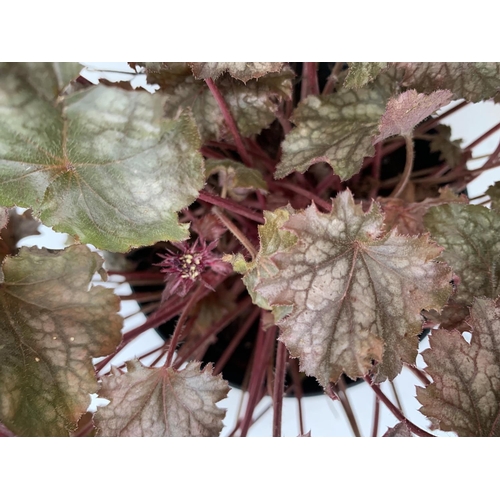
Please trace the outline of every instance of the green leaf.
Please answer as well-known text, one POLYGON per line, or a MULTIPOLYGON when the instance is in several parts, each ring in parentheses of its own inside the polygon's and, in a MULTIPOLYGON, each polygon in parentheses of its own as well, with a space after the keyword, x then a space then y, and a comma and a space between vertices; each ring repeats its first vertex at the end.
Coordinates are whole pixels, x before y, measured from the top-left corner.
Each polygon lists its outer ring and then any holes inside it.
POLYGON ((284 63, 262 62, 204 62, 200 63, 189 63, 196 78, 202 79, 209 78, 216 79, 227 71, 232 77, 242 81, 244 83, 251 79, 259 78, 267 74, 280 71, 284 63))
POLYGON ((2 321, 0 325, 0 420, 18 436, 65 436, 76 427, 77 422, 90 403, 90 394, 98 390, 92 358, 113 353, 121 338, 122 317, 118 316, 120 300, 111 290, 100 287, 88 288, 93 274, 101 270, 102 259, 82 244, 59 251, 22 247, 17 257, 6 257, 3 266, 4 280, 0 285, 0 302, 2 321))
POLYGON ((80 63, 56 62, 30 62, 21 64, 9 63, 6 72, 12 71, 17 73, 20 78, 24 79, 31 88, 44 100, 49 101, 53 101, 61 97, 70 92, 72 83, 79 75, 83 67, 80 63))
POLYGON ((219 408, 215 404, 226 397, 229 390, 227 382, 223 380, 221 375, 213 376, 211 364, 200 371, 201 362, 191 362, 182 370, 178 371, 172 368, 147 368, 137 360, 126 363, 128 372, 124 373, 113 367, 111 375, 103 378, 100 396, 111 400, 110 405, 98 409, 95 420, 102 436, 130 436, 187 437, 218 436, 223 428, 222 422, 226 411, 219 408))
POLYGON ((374 138, 373 145, 395 135, 410 136, 415 126, 436 111, 450 102, 453 94, 447 90, 442 90, 436 91, 428 95, 418 93, 414 90, 409 90, 389 100, 385 111, 380 120, 379 127, 379 135, 374 138))
POLYGON ((446 162, 451 168, 459 165, 462 159, 462 150, 461 145, 462 139, 455 140, 451 141, 451 128, 446 125, 440 124, 433 128, 437 129, 437 134, 430 136, 430 152, 440 152, 439 160, 446 162))
POLYGON ((420 411, 438 425, 443 431, 454 431, 460 436, 471 436, 475 437, 486 436, 500 436, 500 309, 493 299, 476 298, 471 309, 470 326, 473 330, 470 345, 458 331, 435 330, 430 337, 430 348, 421 353, 427 365, 426 371, 432 376, 433 383, 425 388, 417 387, 417 398, 422 405, 420 411))
POLYGON ((422 325, 421 309, 441 308, 449 297, 451 272, 445 264, 433 262, 442 250, 425 237, 413 238, 383 233, 383 214, 376 204, 366 215, 360 206, 355 204, 350 191, 344 191, 335 199, 331 213, 323 214, 313 205, 303 211, 293 214, 281 225, 280 231, 289 231, 296 239, 296 244, 285 249, 278 249, 267 256, 269 275, 258 277, 252 285, 255 291, 266 299, 271 307, 287 306, 293 310, 289 315, 277 321, 283 341, 293 357, 299 357, 302 371, 317 378, 325 388, 330 381, 336 382, 344 371, 352 379, 363 376, 372 369, 372 360, 378 361, 377 380, 392 379, 401 371, 402 361, 414 363, 417 353, 418 338, 422 325))
MULTIPOLYGON (((222 138, 228 134, 225 121, 218 105, 204 81, 196 79, 191 73, 187 63, 157 63, 152 66, 145 65, 149 83, 157 83, 165 95, 165 112, 167 117, 174 118, 187 107, 191 108, 203 141, 222 138)), ((267 74, 258 80, 250 80, 245 84, 226 75, 218 79, 216 83, 228 106, 241 134, 245 136, 259 133, 273 122, 280 100, 291 98, 293 73, 289 67, 285 66, 280 72, 267 74)))
POLYGON ((278 164, 275 177, 282 178, 295 171, 303 173, 313 164, 324 161, 330 164, 337 175, 343 180, 347 180, 359 171, 364 157, 373 155, 372 136, 377 133, 379 121, 385 110, 387 101, 396 87, 394 74, 384 73, 369 86, 359 90, 343 90, 335 94, 324 96, 310 96, 297 107, 291 119, 298 126, 287 134, 282 145, 283 151, 282 161, 278 164))
POLYGON ((496 183, 489 187, 485 194, 491 197, 491 209, 496 211, 500 210, 500 182, 496 182, 496 183))
POLYGON ((446 62, 406 63, 395 63, 397 67, 405 70, 404 78, 402 82, 403 87, 411 88, 423 93, 430 93, 439 89, 449 89, 453 94, 453 99, 463 98, 468 101, 476 102, 494 97, 500 89, 500 63, 480 62, 446 62))
POLYGON ((195 124, 189 114, 182 114, 178 120, 166 122, 162 119, 162 97, 144 92, 129 92, 116 88, 97 86, 62 100, 50 101, 41 95, 14 65, 12 72, 0 75, 0 204, 33 207, 43 223, 59 231, 75 235, 82 241, 110 251, 125 252, 131 248, 164 240, 178 241, 188 237, 187 225, 178 223, 176 212, 193 202, 204 182, 202 157, 198 151, 200 143, 195 124))
POLYGON ((381 72, 387 68, 388 64, 387 62, 354 62, 352 63, 348 63, 348 67, 349 67, 347 76, 344 82, 344 88, 349 89, 355 89, 363 87, 375 79, 381 72))
POLYGON ((259 250, 255 260, 251 263, 245 263, 242 256, 236 257, 233 262, 234 271, 238 272, 245 273, 243 280, 254 303, 260 307, 267 310, 273 310, 276 321, 283 316, 291 312, 290 306, 272 308, 265 297, 260 294, 256 289, 256 285, 264 279, 276 276, 278 269, 270 258, 274 254, 281 251, 285 251, 294 245, 297 240, 296 236, 288 231, 280 229, 294 211, 290 206, 287 207, 278 209, 273 212, 264 211, 265 224, 258 227, 258 231, 260 243, 259 250))
POLYGON ((442 321, 441 327, 448 329, 464 328, 463 321, 468 316, 468 306, 472 305, 473 298, 477 296, 496 298, 500 293, 500 214, 485 207, 470 205, 455 204, 439 206, 431 208, 424 217, 424 223, 434 240, 445 249, 441 256, 442 260, 452 267, 454 273, 458 276, 457 290, 449 304, 443 312, 447 321, 442 321))
POLYGON ((260 190, 267 191, 267 185, 262 176, 261 171, 246 167, 244 164, 231 160, 208 159, 205 164, 205 172, 207 178, 214 174, 218 174, 219 178, 219 185, 228 193, 230 197, 238 201, 242 201, 251 191, 260 190))

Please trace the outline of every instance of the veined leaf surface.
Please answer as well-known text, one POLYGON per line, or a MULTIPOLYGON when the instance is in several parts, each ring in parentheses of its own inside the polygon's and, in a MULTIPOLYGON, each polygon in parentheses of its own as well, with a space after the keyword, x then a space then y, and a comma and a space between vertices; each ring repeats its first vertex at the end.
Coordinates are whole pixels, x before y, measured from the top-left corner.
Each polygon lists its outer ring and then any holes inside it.
MULTIPOLYGON (((200 142, 195 123, 187 112, 176 120, 166 121, 162 118, 164 98, 144 92, 129 92, 100 85, 62 98, 63 84, 54 76, 59 92, 54 91, 50 79, 40 82, 38 65, 9 65, 0 77, 0 205, 32 207, 46 225, 78 237, 81 242, 93 244, 99 248, 119 252, 161 240, 181 240, 188 237, 187 225, 179 224, 176 212, 190 204, 204 184, 203 159, 199 152, 200 142)), ((63 64, 52 67, 54 75, 67 74, 69 69, 63 64)))
POLYGON ((223 380, 221 375, 213 376, 211 365, 200 371, 200 362, 191 362, 182 370, 178 371, 173 368, 147 368, 138 361, 129 361, 126 374, 114 368, 111 375, 104 378, 100 396, 112 400, 109 405, 99 409, 96 415, 96 420, 101 436, 211 437, 218 436, 223 427, 222 421, 226 411, 219 408, 215 404, 227 396, 229 389, 227 382, 223 380))
POLYGON ((121 340, 120 331, 123 319, 118 315, 120 300, 111 290, 100 287, 88 288, 94 272, 101 272, 102 258, 82 244, 59 251, 22 247, 17 257, 6 257, 3 266, 4 279, 0 286, 0 304, 2 320, 0 324, 0 420, 18 436, 68 436, 90 403, 90 393, 96 393, 98 386, 91 358, 111 354, 121 340))
POLYGON ((497 297, 500 293, 500 215, 497 211, 475 205, 449 204, 431 208, 424 217, 424 224, 430 232, 433 239, 445 249, 440 258, 452 267, 453 271, 460 279, 456 292, 443 312, 442 327, 448 329, 458 328, 462 330, 467 329, 463 321, 469 314, 468 307, 472 305, 474 297, 484 296, 492 299, 497 297))
MULTIPOLYGON (((413 364, 417 353, 418 336, 422 325, 421 310, 431 308, 441 309, 450 294, 451 271, 446 265, 433 261, 441 253, 441 249, 429 241, 427 237, 406 237, 384 232, 382 214, 377 204, 366 214, 355 204, 350 192, 344 191, 335 199, 331 213, 325 214, 318 211, 314 205, 301 212, 290 214, 281 225, 280 232, 290 232, 297 242, 292 246, 267 253, 260 275, 252 268, 252 280, 245 281, 250 290, 264 298, 271 307, 288 307, 289 314, 278 318, 277 323, 280 327, 281 337, 294 357, 299 357, 302 370, 318 379, 323 386, 338 379, 343 372, 353 379, 365 375, 372 367, 372 360, 378 361, 377 379, 394 378, 401 370, 402 360, 413 364)), ((262 263, 257 258, 256 269, 262 263)))
POLYGON ((430 348, 421 353, 427 365, 426 371, 432 376, 433 383, 425 388, 417 387, 417 398, 423 406, 420 411, 438 424, 440 429, 447 431, 454 431, 460 436, 493 436, 500 437, 500 309, 493 299, 476 298, 472 307, 469 322, 472 329, 472 336, 470 345, 458 331, 435 330, 430 337, 430 348))

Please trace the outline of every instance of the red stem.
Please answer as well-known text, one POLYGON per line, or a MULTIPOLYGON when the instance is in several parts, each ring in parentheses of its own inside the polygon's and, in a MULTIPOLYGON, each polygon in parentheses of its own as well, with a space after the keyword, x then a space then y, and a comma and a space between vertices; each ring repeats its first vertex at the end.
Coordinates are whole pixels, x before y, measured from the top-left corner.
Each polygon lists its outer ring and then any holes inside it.
POLYGON ((340 377, 338 384, 330 383, 327 389, 326 394, 333 400, 339 400, 343 408, 355 437, 361 437, 360 431, 353 411, 346 393, 346 387, 342 377, 340 377))
POLYGON ((287 189, 303 196, 307 199, 314 201, 316 205, 320 207, 327 212, 331 212, 332 208, 332 204, 324 200, 317 195, 301 187, 294 184, 289 183, 285 181, 281 181, 279 182, 273 182, 273 186, 277 188, 281 187, 287 189))
POLYGON ((299 424, 300 434, 303 435, 304 433, 304 423, 302 407, 302 401, 303 393, 301 381, 300 377, 299 366, 298 362, 296 358, 290 358, 289 361, 290 374, 293 382, 293 389, 294 395, 297 400, 298 406, 299 420, 299 424))
POLYGON ((500 130, 500 123, 499 123, 493 127, 482 135, 477 139, 471 143, 471 144, 464 148, 464 151, 468 151, 472 150, 472 149, 483 141, 497 131, 500 130))
POLYGON ((413 373, 424 385, 424 387, 426 387, 431 384, 431 382, 427 377, 425 373, 414 365, 407 364, 406 366, 410 369, 413 373))
POLYGON ((375 393, 375 399, 374 414, 372 432, 372 437, 377 437, 378 433, 379 420, 380 410, 380 402, 378 397, 375 393))
POLYGON ((257 214, 237 203, 231 200, 220 197, 203 190, 199 194, 198 199, 207 203, 227 209, 228 211, 236 213, 254 221, 260 224, 264 224, 264 219, 261 215, 257 214))
POLYGON ((15 437, 15 434, 10 431, 5 425, 0 422, 0 437, 15 437))
POLYGON ((246 139, 246 143, 250 146, 252 154, 253 154, 263 161, 266 166, 271 173, 275 172, 276 161, 271 158, 262 148, 255 140, 246 139))
MULTIPOLYGON (((260 309, 258 307, 254 307, 252 312, 245 321, 236 334, 231 340, 229 344, 217 362, 214 368, 213 373, 214 376, 220 373, 234 352, 236 348, 240 343, 243 339, 252 325, 253 325, 260 313, 260 309)), ((240 306, 237 310, 241 311, 240 306)))
POLYGON ((256 345, 256 349, 252 371, 251 379, 248 390, 249 394, 249 400, 241 426, 241 436, 245 437, 252 422, 253 411, 259 400, 258 397, 261 392, 267 362, 273 350, 272 348, 275 341, 277 327, 272 327, 265 331, 261 325, 257 339, 256 345))
POLYGON ((282 416, 283 402, 284 388, 286 368, 286 364, 287 350, 285 344, 282 342, 278 342, 278 345, 276 359, 276 368, 273 393, 273 437, 281 437, 282 416))
POLYGON ((333 68, 329 77, 328 78, 322 93, 322 95, 327 95, 331 93, 334 89, 338 81, 338 77, 343 68, 344 62, 336 62, 333 68))
POLYGON ((201 147, 200 151, 202 155, 208 158, 217 159, 227 159, 227 156, 219 152, 213 150, 207 147, 201 147))
POLYGON ((464 101, 458 104, 452 108, 438 116, 427 121, 423 123, 415 129, 415 134, 422 134, 428 131, 433 128, 436 124, 441 122, 443 118, 445 118, 466 106, 469 102, 464 101))
MULTIPOLYGON (((251 426, 252 425, 257 422, 261 417, 271 409, 273 405, 271 403, 261 410, 259 414, 254 418, 252 420, 251 426)), ((241 424, 241 419, 237 421, 237 422, 234 429, 232 431, 228 436, 229 437, 233 437, 236 432, 241 424)), ((290 394, 292 390, 292 386, 289 386, 284 393, 284 395, 288 396, 290 394)), ((305 434, 302 431, 301 434, 305 434)))
POLYGON ((477 168, 478 171, 487 170, 492 167, 492 166, 498 158, 500 154, 500 141, 499 143, 494 151, 490 156, 486 162, 478 169, 477 168))
MULTIPOLYGON (((155 313, 148 317, 143 324, 123 334, 122 341, 114 353, 108 356, 95 365, 96 372, 99 372, 129 343, 150 328, 156 328, 170 320, 181 313, 185 300, 184 298, 176 297, 169 300, 161 306, 155 313)), ((198 300, 211 293, 211 290, 202 286, 198 300)), ((214 289, 229 276, 218 276, 218 280, 212 284, 214 289)))
POLYGON ((251 168, 252 164, 251 159, 245 148, 236 123, 226 103, 224 98, 215 83, 211 78, 207 78, 205 81, 216 101, 226 122, 235 142, 239 154, 244 163, 251 168))
POLYGON ((301 98, 302 102, 307 96, 312 95, 319 95, 319 87, 317 75, 317 62, 304 62, 303 65, 302 75, 301 98))
MULTIPOLYGON (((129 271, 109 270, 105 270, 109 276, 116 275, 124 277, 127 281, 133 279, 134 281, 137 280, 156 279, 161 282, 164 282, 163 276, 160 272, 148 271, 129 271)), ((122 284, 122 282, 116 284, 122 284)))
POLYGON ((200 283, 195 291, 191 295, 181 314, 176 324, 172 337, 164 367, 170 367, 172 363, 174 353, 178 342, 182 333, 185 321, 187 317, 190 312, 192 307, 200 298, 204 285, 200 283))
POLYGON ((363 377, 363 378, 373 390, 377 396, 387 407, 399 421, 404 422, 412 432, 418 436, 423 437, 435 437, 435 436, 422 429, 406 418, 403 414, 383 393, 378 385, 373 383, 370 377, 367 375, 363 377))
MULTIPOLYGON (((467 102, 462 102, 441 115, 425 122, 421 125, 415 129, 414 134, 419 135, 425 133, 438 123, 444 118, 457 111, 468 104, 467 102)), ((394 139, 387 145, 382 148, 382 158, 387 155, 390 154, 398 149, 404 144, 404 139, 394 139)), ((370 158, 365 158, 363 165, 363 169, 373 164, 376 158, 372 157, 370 158)))
POLYGON ((380 176, 382 157, 382 143, 377 143, 375 146, 375 152, 374 161, 372 167, 372 176, 375 182, 369 194, 369 198, 375 199, 378 193, 379 187, 380 176))
POLYGON ((275 113, 275 115, 283 129, 283 131, 285 135, 289 133, 292 129, 292 125, 285 115, 281 108, 281 106, 275 113))
POLYGON ((163 308, 160 314, 159 310, 154 314, 148 317, 144 323, 124 334, 123 333, 122 341, 113 354, 109 355, 95 365, 95 370, 98 372, 102 370, 115 356, 133 340, 150 328, 156 328, 178 315, 182 309, 182 302, 178 299, 171 304, 169 302, 169 307, 163 308))
POLYGON ((234 310, 224 316, 215 323, 210 329, 206 331, 204 335, 200 337, 196 343, 180 357, 174 362, 174 368, 178 368, 194 353, 211 337, 217 334, 239 316, 244 313, 251 304, 251 298, 247 296, 247 297, 237 304, 234 310))

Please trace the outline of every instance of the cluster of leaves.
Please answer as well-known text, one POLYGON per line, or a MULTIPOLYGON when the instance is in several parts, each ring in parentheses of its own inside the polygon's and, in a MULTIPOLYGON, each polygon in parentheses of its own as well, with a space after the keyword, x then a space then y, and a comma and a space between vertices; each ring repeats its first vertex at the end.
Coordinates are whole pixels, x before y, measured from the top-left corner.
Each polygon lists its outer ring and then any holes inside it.
MULTIPOLYGON (((364 378, 374 387, 399 375, 404 364, 415 367, 419 336, 424 324, 441 326, 432 332, 431 348, 422 354, 433 382, 417 391, 422 411, 438 429, 455 431, 460 436, 500 436, 500 186, 488 189, 492 209, 473 205, 460 192, 472 176, 465 166, 470 155, 443 125, 427 118, 455 98, 472 102, 499 97, 500 63, 335 63, 326 82, 319 82, 316 63, 129 63, 159 89, 154 93, 104 81, 94 86, 79 76, 81 65, 70 63, 2 64, 0 75, 0 303, 0 431, 6 435, 215 436, 220 433, 225 412, 216 405, 230 389, 220 373, 238 344, 257 323, 247 409, 238 424, 241 436, 247 433, 256 403, 270 385, 275 413, 274 436, 279 433, 286 369, 290 370, 295 394, 300 397, 300 372, 315 378, 327 393, 342 386, 343 377, 364 378), (121 334, 120 298, 109 289, 91 284, 96 272, 106 280, 102 257, 84 244, 91 244, 108 256, 107 269, 130 280, 148 279, 165 287, 150 299, 154 313, 141 328, 121 334), (146 366, 136 359, 105 374, 102 370, 124 346, 144 330, 177 319, 173 334, 159 354, 158 366, 146 366), (38 221, 72 236, 77 243, 61 251, 18 247, 19 240, 37 231, 38 221), (220 332, 238 318, 242 321, 228 347, 215 366, 201 362, 220 332), (416 143, 425 138, 436 158, 422 176, 416 169, 416 143), (405 144, 406 158, 395 175, 386 175, 384 160, 405 144), (90 394, 96 392, 111 402, 85 421, 90 394), (153 248, 148 267, 132 260, 136 248, 153 248), (13 207, 30 208, 21 216, 13 207), (461 334, 472 332, 470 344, 461 334)), ((402 422, 385 436, 425 434, 400 414, 402 422)), ((479 171, 500 165, 499 147, 479 171)))

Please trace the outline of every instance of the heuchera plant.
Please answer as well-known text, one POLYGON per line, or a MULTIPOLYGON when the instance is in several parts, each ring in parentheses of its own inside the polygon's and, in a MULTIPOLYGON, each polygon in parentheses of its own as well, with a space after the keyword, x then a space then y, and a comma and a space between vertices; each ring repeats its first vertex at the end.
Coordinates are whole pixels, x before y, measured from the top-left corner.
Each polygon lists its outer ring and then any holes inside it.
POLYGON ((431 436, 434 429, 453 431, 460 436, 500 436, 500 184, 489 187, 478 206, 468 204, 466 185, 483 172, 500 165, 500 144, 479 169, 467 170, 473 147, 500 128, 500 123, 468 146, 451 140, 451 130, 439 121, 467 104, 500 97, 500 63, 130 63, 131 68, 157 87, 156 92, 103 80, 96 86, 79 76, 82 66, 75 63, 12 63, 0 65, 0 305, 0 435, 12 436, 219 436, 225 412, 216 405, 229 393, 224 369, 240 347, 251 345, 241 384, 249 397, 231 434, 245 436, 256 417, 255 408, 265 395, 273 396, 273 436, 280 436, 284 394, 302 398, 305 377, 314 377, 327 395, 341 401, 354 429, 356 425, 346 392, 349 380, 363 379, 400 421, 386 436, 431 436), (432 425, 427 430, 414 425, 384 394, 378 384, 396 378, 405 364, 423 381, 416 395, 432 425), (151 363, 138 358, 114 364, 114 357, 144 331, 164 325, 172 327, 151 363), (37 232, 39 222, 72 236, 75 243, 62 250, 19 247, 19 239, 37 232), (148 316, 142 326, 121 332, 120 300, 137 299, 148 316), (97 284, 111 274, 131 284, 133 294, 120 296, 97 284), (431 327, 430 348, 424 351, 425 370, 415 367, 420 333, 431 327), (93 414, 87 412, 92 392, 111 401, 93 414), (215 360, 209 355, 222 331, 230 340, 215 360), (432 115, 453 100, 462 100, 438 118, 432 115), (13 206, 29 209, 22 216, 13 206))

